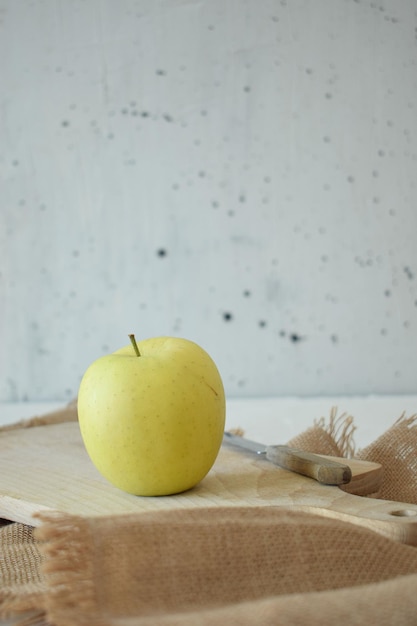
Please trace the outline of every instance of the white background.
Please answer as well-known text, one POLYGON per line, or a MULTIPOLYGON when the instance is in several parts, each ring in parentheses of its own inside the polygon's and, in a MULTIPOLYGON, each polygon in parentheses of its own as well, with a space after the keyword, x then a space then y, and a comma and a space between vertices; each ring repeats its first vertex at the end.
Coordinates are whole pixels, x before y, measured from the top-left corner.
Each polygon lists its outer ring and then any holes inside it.
POLYGON ((417 8, 414 0, 187 0, 0 0, 0 170, 0 401, 66 401, 76 395, 81 376, 92 360, 127 343, 132 331, 140 338, 165 334, 186 336, 205 347, 218 364, 229 398, 416 393, 417 307, 417 42, 417 8))

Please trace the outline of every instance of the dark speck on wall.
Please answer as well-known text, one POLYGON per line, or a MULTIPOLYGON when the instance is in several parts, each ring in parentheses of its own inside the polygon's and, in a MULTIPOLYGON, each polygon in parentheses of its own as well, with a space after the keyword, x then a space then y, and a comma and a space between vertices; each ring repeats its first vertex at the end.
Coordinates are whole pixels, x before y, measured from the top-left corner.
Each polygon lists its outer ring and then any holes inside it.
POLYGON ((265 320, 259 320, 258 325, 262 328, 266 327, 267 323, 265 320))
POLYGON ((157 251, 157 256, 161 257, 166 257, 167 255, 167 250, 164 248, 159 248, 157 251))
POLYGON ((233 320, 233 316, 231 312, 229 312, 227 311, 223 313, 223 320, 227 322, 229 322, 233 320))
POLYGON ((245 289, 243 292, 244 297, 250 297, 251 295, 251 291, 249 289, 245 289))
POLYGON ((296 343, 300 342, 302 339, 302 337, 297 333, 292 333, 291 332, 290 337, 291 342, 296 343))
POLYGON ((405 266, 404 269, 404 271, 408 279, 412 280, 414 277, 414 275, 410 268, 407 266, 405 266))

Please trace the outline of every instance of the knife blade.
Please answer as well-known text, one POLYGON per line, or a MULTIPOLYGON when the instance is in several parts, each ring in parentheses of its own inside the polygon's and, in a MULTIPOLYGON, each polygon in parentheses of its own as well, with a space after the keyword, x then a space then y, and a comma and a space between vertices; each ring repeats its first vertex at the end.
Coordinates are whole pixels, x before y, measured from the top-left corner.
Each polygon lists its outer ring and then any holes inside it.
POLYGON ((266 445, 252 441, 227 431, 223 435, 223 443, 229 444, 254 453, 283 468, 309 477, 314 479, 320 483, 328 485, 339 485, 349 483, 352 477, 352 472, 349 465, 337 462, 324 456, 291 448, 285 445, 266 445))

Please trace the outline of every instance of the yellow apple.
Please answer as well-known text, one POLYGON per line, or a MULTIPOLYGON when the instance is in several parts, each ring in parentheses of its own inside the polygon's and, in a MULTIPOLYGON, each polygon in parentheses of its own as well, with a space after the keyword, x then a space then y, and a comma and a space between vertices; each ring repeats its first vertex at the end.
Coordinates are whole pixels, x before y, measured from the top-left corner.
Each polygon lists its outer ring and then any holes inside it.
POLYGON ((80 430, 87 451, 94 465, 107 480, 122 490, 136 495, 147 496, 170 495, 190 489, 203 479, 215 462, 221 445, 225 422, 225 397, 222 379, 212 358, 197 344, 186 339, 171 337, 157 337, 138 342, 131 336, 131 344, 98 359, 89 366, 81 381, 78 397, 78 411, 80 430))

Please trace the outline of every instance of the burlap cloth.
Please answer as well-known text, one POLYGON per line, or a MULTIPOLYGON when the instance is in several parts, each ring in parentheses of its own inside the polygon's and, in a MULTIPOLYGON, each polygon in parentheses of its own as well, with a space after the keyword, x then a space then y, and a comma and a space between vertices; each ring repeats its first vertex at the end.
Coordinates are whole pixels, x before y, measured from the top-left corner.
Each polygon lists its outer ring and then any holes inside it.
MULTIPOLYGON (((6 523, 0 529, 0 617, 20 615, 20 624, 43 625, 140 626, 297 625, 322 626, 371 624, 400 626, 417 625, 417 549, 391 540, 355 525, 281 507, 225 507, 147 513, 91 519, 56 513, 42 514, 42 525, 37 529, 17 523, 6 523)), ((379 462, 385 469, 384 480, 378 497, 417 504, 417 416, 402 417, 373 444, 362 450, 355 451, 352 438, 354 427, 351 416, 338 416, 333 408, 328 419, 322 419, 289 443, 297 447, 326 454, 352 456, 379 462)), ((19 428, 77 418, 75 404, 62 411, 15 425, 19 428)))

